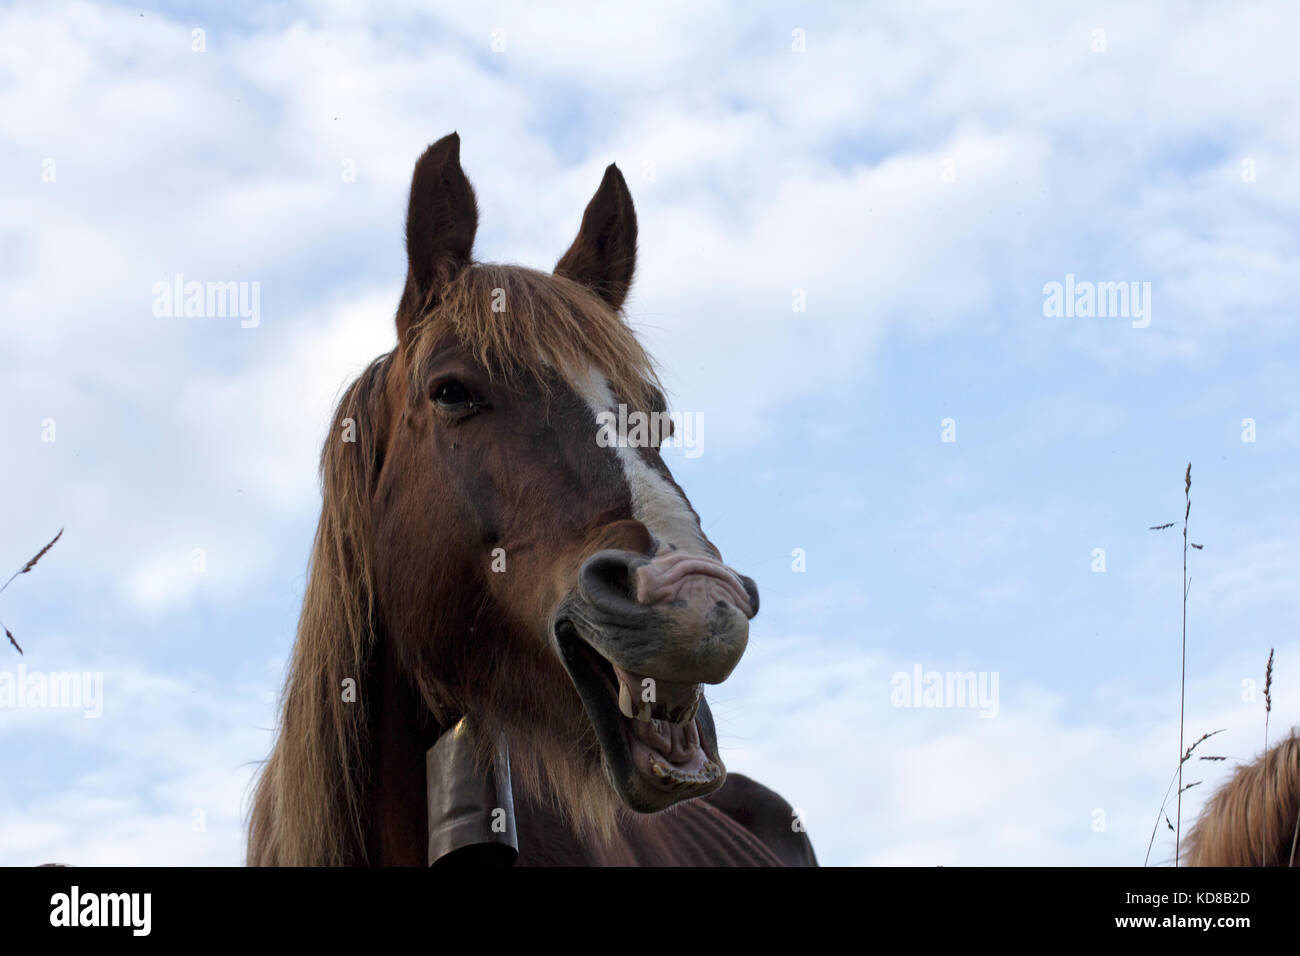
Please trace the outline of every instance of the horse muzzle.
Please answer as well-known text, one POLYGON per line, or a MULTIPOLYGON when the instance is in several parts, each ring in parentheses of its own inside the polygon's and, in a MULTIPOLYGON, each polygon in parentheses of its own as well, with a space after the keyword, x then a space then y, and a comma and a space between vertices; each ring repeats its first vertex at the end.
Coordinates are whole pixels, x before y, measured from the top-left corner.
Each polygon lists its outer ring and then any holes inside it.
POLYGON ((754 582, 710 557, 674 551, 652 558, 626 551, 604 550, 587 559, 579 573, 577 591, 585 607, 585 617, 594 627, 589 640, 613 663, 634 672, 653 675, 656 680, 693 683, 722 683, 740 660, 747 644, 749 619, 757 612, 758 594, 754 582))
POLYGON ((717 751, 716 734, 700 685, 723 682, 739 662, 747 644, 749 619, 758 611, 758 592, 753 582, 710 556, 672 551, 653 557, 612 548, 595 553, 581 565, 577 585, 556 613, 553 629, 561 655, 598 735, 611 781, 628 807, 645 813, 660 810, 679 801, 716 790, 726 779, 717 751))

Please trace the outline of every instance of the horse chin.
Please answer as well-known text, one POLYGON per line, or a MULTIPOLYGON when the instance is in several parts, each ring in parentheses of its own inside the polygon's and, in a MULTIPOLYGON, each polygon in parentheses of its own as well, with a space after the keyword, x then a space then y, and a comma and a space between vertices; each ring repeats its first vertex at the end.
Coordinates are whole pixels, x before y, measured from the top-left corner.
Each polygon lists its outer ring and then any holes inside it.
POLYGON ((722 787, 727 773, 717 751, 716 732, 710 710, 697 684, 658 681, 659 703, 635 704, 643 677, 615 666, 582 636, 573 621, 562 618, 555 624, 554 633, 563 663, 578 692, 600 744, 607 777, 625 806, 639 813, 656 813, 684 800, 703 796, 722 787))

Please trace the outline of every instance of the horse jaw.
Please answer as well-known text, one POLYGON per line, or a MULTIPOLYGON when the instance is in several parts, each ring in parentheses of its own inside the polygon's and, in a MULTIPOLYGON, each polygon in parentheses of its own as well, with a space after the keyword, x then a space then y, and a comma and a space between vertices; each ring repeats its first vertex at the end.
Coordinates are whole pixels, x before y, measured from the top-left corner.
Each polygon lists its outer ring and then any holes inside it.
POLYGON ((577 690, 601 747, 605 776, 624 805, 640 814, 658 812, 684 800, 703 796, 722 787, 727 774, 718 753, 715 727, 707 703, 695 684, 685 688, 669 681, 657 686, 682 699, 690 698, 689 704, 678 705, 670 715, 661 696, 654 705, 645 701, 634 707, 631 680, 641 687, 640 675, 621 669, 602 656, 578 631, 571 619, 558 617, 553 631, 560 657, 577 690))

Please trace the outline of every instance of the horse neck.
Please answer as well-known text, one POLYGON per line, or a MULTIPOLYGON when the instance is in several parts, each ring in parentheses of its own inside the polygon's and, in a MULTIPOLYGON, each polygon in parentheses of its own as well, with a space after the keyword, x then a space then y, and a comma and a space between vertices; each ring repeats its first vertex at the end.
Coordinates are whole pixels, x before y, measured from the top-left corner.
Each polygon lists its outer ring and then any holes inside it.
POLYGON ((426 751, 437 741, 439 728, 392 647, 392 642, 381 637, 377 642, 369 684, 369 790, 366 843, 366 858, 374 865, 427 865, 426 751))

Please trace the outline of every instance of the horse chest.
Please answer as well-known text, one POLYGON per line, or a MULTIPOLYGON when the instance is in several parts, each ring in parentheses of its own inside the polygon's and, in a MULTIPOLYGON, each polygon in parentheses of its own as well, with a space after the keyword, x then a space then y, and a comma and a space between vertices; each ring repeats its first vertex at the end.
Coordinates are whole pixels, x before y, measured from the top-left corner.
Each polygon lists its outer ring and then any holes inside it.
POLYGON ((516 866, 779 866, 783 864, 761 840, 716 808, 702 800, 694 800, 652 816, 624 818, 613 840, 607 844, 578 837, 555 811, 527 800, 517 807, 520 854, 516 866))

